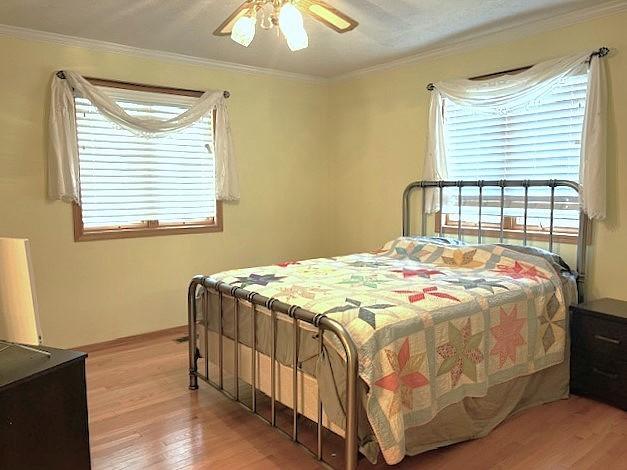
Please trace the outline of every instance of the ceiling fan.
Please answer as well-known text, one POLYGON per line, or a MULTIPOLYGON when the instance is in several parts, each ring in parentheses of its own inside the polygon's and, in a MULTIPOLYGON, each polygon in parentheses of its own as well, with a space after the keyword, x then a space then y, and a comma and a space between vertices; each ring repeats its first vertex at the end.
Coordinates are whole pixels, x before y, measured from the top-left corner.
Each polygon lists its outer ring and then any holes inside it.
POLYGON ((283 34, 290 50, 295 51, 308 47, 308 35, 304 28, 302 12, 306 14, 339 33, 344 33, 352 30, 358 26, 358 22, 342 12, 319 0, 245 0, 214 32, 215 36, 230 36, 236 42, 246 47, 253 41, 257 23, 264 30, 278 28, 283 34))

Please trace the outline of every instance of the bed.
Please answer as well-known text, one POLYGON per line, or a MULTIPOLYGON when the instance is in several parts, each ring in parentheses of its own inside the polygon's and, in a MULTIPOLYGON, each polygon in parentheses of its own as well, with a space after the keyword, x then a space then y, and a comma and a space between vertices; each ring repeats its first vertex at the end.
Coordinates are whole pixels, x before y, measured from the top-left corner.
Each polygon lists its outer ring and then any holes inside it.
MULTIPOLYGON (((321 259, 286 262, 271 266, 235 270, 193 278, 188 291, 190 389, 198 389, 198 379, 211 384, 258 414, 258 396, 268 396, 271 405, 269 423, 276 427, 276 408, 280 404, 292 410, 291 438, 298 443, 299 423, 305 418, 316 423, 318 439, 313 453, 321 460, 325 428, 345 440, 345 469, 355 468, 360 454, 374 463, 380 455, 389 464, 431 449, 484 435, 509 416, 528 407, 568 396, 568 305, 576 303, 584 277, 587 218, 582 214, 579 220, 576 274, 570 271, 555 254, 527 246, 527 217, 530 188, 546 187, 550 196, 549 248, 553 250, 555 194, 565 187, 577 192, 578 184, 567 181, 524 181, 415 182, 408 186, 403 195, 403 236, 388 242, 376 252, 321 259), (440 237, 425 237, 429 226, 425 210, 426 191, 432 191, 442 202, 444 188, 457 188, 460 211, 465 187, 478 188, 478 208, 481 213, 484 188, 500 191, 501 215, 506 202, 506 187, 523 190, 524 237, 520 246, 505 245, 502 221, 499 243, 482 244, 480 223, 477 244, 463 244, 440 237), (421 199, 420 236, 412 236, 411 204, 421 199)), ((461 217, 456 238, 462 238, 461 217)))

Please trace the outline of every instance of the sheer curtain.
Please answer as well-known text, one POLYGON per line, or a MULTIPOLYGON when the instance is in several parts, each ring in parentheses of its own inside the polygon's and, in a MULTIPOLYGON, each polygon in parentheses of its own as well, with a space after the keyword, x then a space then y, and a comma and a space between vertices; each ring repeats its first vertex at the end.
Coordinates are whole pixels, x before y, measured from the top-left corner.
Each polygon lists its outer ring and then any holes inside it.
POLYGON ((107 118, 118 125, 138 134, 147 135, 175 132, 191 125, 211 111, 216 110, 215 135, 216 195, 218 200, 239 200, 239 184, 235 157, 233 152, 229 116, 223 91, 206 91, 192 107, 174 118, 163 120, 131 116, 101 89, 93 85, 76 72, 64 71, 65 80, 55 74, 52 81, 49 123, 49 145, 48 190, 50 198, 80 204, 79 161, 76 131, 74 95, 86 98, 107 118))
MULTIPOLYGON (((584 211, 590 218, 601 219, 605 218, 606 212, 606 91, 603 60, 596 55, 591 56, 593 50, 583 53, 540 63, 516 75, 507 75, 484 81, 461 79, 435 83, 431 94, 427 148, 423 178, 429 180, 439 180, 447 178, 444 114, 444 100, 449 100, 461 106, 469 106, 487 113, 495 113, 502 114, 514 109, 526 106, 547 93, 565 77, 588 72, 587 95, 580 158, 580 199, 584 211)), ((439 203, 434 191, 430 191, 426 204, 427 209, 431 212, 439 210, 439 203)))

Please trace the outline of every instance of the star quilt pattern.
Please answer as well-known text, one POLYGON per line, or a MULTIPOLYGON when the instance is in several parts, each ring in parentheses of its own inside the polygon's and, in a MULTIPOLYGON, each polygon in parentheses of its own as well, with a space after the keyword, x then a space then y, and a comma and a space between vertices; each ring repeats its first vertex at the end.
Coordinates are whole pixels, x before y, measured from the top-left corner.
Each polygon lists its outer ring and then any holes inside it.
POLYGON ((545 259, 494 245, 450 246, 401 237, 390 242, 377 252, 301 261, 288 261, 265 267, 234 270, 216 274, 214 278, 327 316, 340 322, 350 334, 359 352, 360 377, 369 387, 366 406, 368 417, 387 464, 398 463, 405 455, 404 430, 427 423, 442 409, 467 397, 484 397, 489 387, 558 364, 564 360, 567 309, 560 276, 545 259))

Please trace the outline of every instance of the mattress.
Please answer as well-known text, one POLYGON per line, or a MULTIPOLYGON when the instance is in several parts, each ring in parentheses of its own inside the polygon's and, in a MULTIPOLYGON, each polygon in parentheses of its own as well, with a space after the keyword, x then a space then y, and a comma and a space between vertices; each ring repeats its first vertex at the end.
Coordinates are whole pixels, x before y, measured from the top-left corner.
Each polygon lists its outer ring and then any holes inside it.
MULTIPOLYGON (((542 390, 541 396, 557 399, 567 393, 568 374, 564 362, 567 341, 566 312, 573 280, 560 274, 547 258, 494 245, 455 247, 403 238, 393 240, 377 252, 217 273, 213 277, 339 320, 349 332, 358 349, 360 362, 360 450, 374 461, 379 450, 390 465, 401 460, 403 456, 483 433, 492 428, 492 419, 483 419, 479 425, 471 415, 445 425, 459 432, 443 433, 433 424, 458 407, 458 414, 467 409, 461 405, 474 400, 481 409, 481 399, 493 404, 492 409, 506 410, 494 419, 499 422, 520 406, 521 401, 544 402, 533 394, 523 399, 525 388, 545 376, 557 376, 560 380, 546 381, 549 390, 542 390), (409 436, 420 435, 432 425, 440 439, 425 439, 424 435, 416 442, 409 436), (495 408, 493 394, 502 394, 503 401, 495 408)), ((325 354, 317 356, 316 328, 301 323, 298 357, 303 385, 303 415, 315 420, 315 403, 310 407, 307 397, 316 396, 318 384, 325 409, 325 425, 339 434, 343 428, 343 406, 345 402, 343 353, 333 338, 325 338, 325 354)), ((292 363, 292 322, 279 318, 276 330, 278 362, 286 366, 292 363)), ((270 352, 270 322, 268 312, 260 307, 257 315, 257 344, 262 368, 270 352)), ((251 345, 250 305, 242 302, 239 318, 240 349, 251 345)), ((225 336, 233 338, 233 307, 228 298, 223 302, 225 336)), ((217 295, 210 296, 209 330, 217 331, 217 295)), ((280 400, 291 407, 291 370, 281 384, 290 383, 280 400)), ((240 375, 248 360, 240 358, 240 375)), ((260 369, 261 377, 270 377, 260 369)), ((263 392, 267 384, 258 384, 263 392)))

